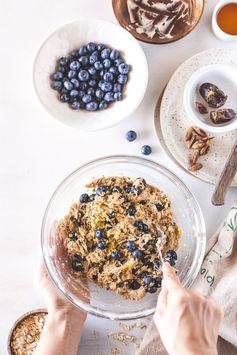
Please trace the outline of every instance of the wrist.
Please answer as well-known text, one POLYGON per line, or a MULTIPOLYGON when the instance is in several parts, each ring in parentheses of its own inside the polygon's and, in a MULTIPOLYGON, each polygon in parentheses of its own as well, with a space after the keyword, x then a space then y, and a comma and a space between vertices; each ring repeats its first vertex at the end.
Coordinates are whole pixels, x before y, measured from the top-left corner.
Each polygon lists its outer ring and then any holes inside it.
POLYGON ((50 321, 55 322, 64 322, 69 324, 70 323, 76 324, 83 325, 86 319, 87 315, 86 313, 74 307, 63 307, 65 308, 56 309, 53 311, 49 311, 48 318, 50 321))
POLYGON ((170 355, 181 355, 179 354, 186 355, 201 355, 199 354, 206 355, 217 355, 217 349, 216 347, 212 348, 206 348, 206 347, 203 349, 200 348, 196 349, 195 347, 191 346, 189 347, 183 347, 180 349, 178 349, 178 348, 171 352, 170 355))

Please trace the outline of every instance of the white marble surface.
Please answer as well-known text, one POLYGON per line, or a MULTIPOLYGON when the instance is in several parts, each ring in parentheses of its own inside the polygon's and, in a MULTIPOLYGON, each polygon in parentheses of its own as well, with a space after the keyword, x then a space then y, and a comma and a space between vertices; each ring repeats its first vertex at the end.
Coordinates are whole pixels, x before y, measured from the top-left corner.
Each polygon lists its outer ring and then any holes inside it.
MULTIPOLYGON (((235 194, 235 188, 229 191, 225 207, 213 207, 210 202, 213 186, 200 181, 177 168, 162 152, 156 137, 153 122, 153 112, 156 99, 176 67, 191 55, 210 47, 237 48, 237 44, 224 43, 216 39, 211 31, 210 24, 211 13, 216 1, 207 1, 203 16, 197 28, 187 37, 173 44, 158 46, 141 44, 148 59, 150 75, 149 85, 144 100, 136 112, 122 123, 110 129, 97 133, 82 133, 60 124, 46 113, 36 98, 32 83, 32 65, 37 50, 43 40, 55 27, 83 16, 116 22, 112 9, 110 0, 70 0, 66 2, 53 0, 49 1, 12 0, 1 1, 0 22, 0 148, 0 205, 1 227, 0 250, 0 354, 7 354, 6 341, 9 330, 14 320, 24 312, 44 305, 32 285, 37 262, 40 257, 40 230, 42 217, 48 200, 55 188, 68 173, 87 160, 109 154, 120 153, 139 154, 140 145, 147 143, 153 147, 152 159, 166 165, 177 173, 194 193, 202 207, 209 237, 226 213, 235 194), (124 134, 129 129, 135 129, 138 133, 139 137, 133 145, 125 141, 124 134)), ((114 322, 88 317, 79 354, 86 355, 108 354, 113 344, 107 342, 107 332, 120 327, 114 322), (100 339, 96 340, 93 334, 94 329, 100 330, 100 339)), ((135 353, 135 346, 129 350, 117 343, 122 350, 121 354, 135 353)))

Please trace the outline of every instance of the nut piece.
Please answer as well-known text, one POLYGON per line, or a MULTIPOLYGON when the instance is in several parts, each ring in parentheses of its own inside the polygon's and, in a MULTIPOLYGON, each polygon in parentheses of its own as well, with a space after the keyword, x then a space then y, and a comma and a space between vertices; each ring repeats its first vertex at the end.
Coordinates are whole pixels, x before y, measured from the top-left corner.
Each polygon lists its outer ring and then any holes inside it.
POLYGON ((207 108, 200 102, 196 102, 195 104, 197 111, 201 114, 207 114, 208 112, 207 108))
POLYGON ((199 149, 203 148, 206 144, 207 143, 201 140, 197 140, 192 146, 192 149, 199 149))
POLYGON ((200 150, 196 149, 192 152, 191 157, 191 161, 193 164, 196 163, 200 155, 199 151, 200 150))
POLYGON ((210 149, 210 146, 208 145, 204 146, 199 152, 200 156, 202 156, 207 155, 210 149))
POLYGON ((193 130, 193 127, 189 127, 187 131, 186 132, 184 137, 185 141, 189 141, 191 139, 193 130))
POLYGON ((230 121, 234 119, 236 115, 236 112, 232 109, 220 109, 216 111, 211 111, 210 113, 210 117, 213 122, 213 123, 218 124, 225 123, 230 121))
POLYGON ((204 166, 200 163, 195 163, 191 165, 190 165, 188 169, 190 171, 195 171, 199 170, 204 166))
POLYGON ((222 90, 221 90, 215 85, 211 83, 204 83, 200 86, 199 91, 200 95, 201 95, 206 102, 207 102, 208 106, 215 108, 218 108, 224 105, 227 99, 227 94, 226 96, 222 90))
POLYGON ((188 142, 188 148, 191 149, 196 140, 196 136, 194 134, 188 142))
POLYGON ((191 128, 195 131, 196 135, 197 134, 201 137, 207 137, 207 133, 202 129, 198 127, 195 126, 191 128))

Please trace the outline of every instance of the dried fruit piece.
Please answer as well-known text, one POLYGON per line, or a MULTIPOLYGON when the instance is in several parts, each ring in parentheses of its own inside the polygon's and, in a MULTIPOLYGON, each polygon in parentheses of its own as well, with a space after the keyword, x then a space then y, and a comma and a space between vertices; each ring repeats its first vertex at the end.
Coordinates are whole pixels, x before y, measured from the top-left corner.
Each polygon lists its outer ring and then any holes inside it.
POLYGON ((195 163, 191 165, 190 165, 188 169, 190 171, 195 171, 199 170, 204 166, 200 163, 195 163))
POLYGON ((196 136, 193 135, 189 141, 188 142, 188 148, 191 149, 193 145, 196 140, 196 136))
POLYGON ((202 140, 204 142, 208 142, 213 139, 215 138, 212 136, 208 136, 206 137, 200 138, 200 140, 202 140))
POLYGON ((195 127, 192 127, 196 134, 197 134, 201 137, 207 137, 207 133, 202 129, 198 127, 194 126, 195 127))
POLYGON ((218 124, 225 123, 230 121, 235 118, 236 114, 236 112, 232 109, 220 109, 216 111, 211 111, 210 113, 210 117, 213 122, 213 123, 218 124))
POLYGON ((191 156, 191 160, 192 164, 196 163, 199 157, 200 156, 199 151, 200 150, 196 149, 192 152, 191 156))
POLYGON ((204 146, 199 152, 200 156, 203 156, 207 154, 210 148, 210 146, 208 145, 204 146))
POLYGON ((222 90, 221 90, 215 85, 211 83, 204 83, 200 86, 199 90, 200 94, 210 107, 217 108, 218 108, 224 105, 227 99, 227 94, 226 96, 222 90))
POLYGON ((185 133, 185 136, 184 137, 185 141, 189 141, 191 139, 193 130, 193 127, 189 127, 185 133))
POLYGON ((208 112, 207 108, 200 102, 197 102, 195 103, 197 111, 201 114, 207 114, 208 112))
POLYGON ((192 149, 200 149, 206 145, 206 142, 205 142, 201 140, 197 140, 192 146, 192 149))

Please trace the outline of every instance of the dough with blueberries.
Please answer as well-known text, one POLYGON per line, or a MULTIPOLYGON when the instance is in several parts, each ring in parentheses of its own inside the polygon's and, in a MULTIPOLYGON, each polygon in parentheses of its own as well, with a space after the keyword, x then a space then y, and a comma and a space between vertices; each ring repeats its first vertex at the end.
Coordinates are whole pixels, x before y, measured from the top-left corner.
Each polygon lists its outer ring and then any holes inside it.
POLYGON ((158 188, 148 184, 143 178, 132 179, 128 177, 104 177, 94 180, 86 186, 87 190, 80 197, 79 202, 73 204, 67 214, 59 223, 59 232, 71 264, 72 271, 79 277, 84 276, 99 286, 115 292, 128 299, 139 300, 147 293, 154 293, 161 287, 162 279, 162 273, 158 250, 159 248, 164 259, 174 266, 177 259, 176 252, 181 234, 181 230, 174 220, 170 199, 165 193, 158 188))

